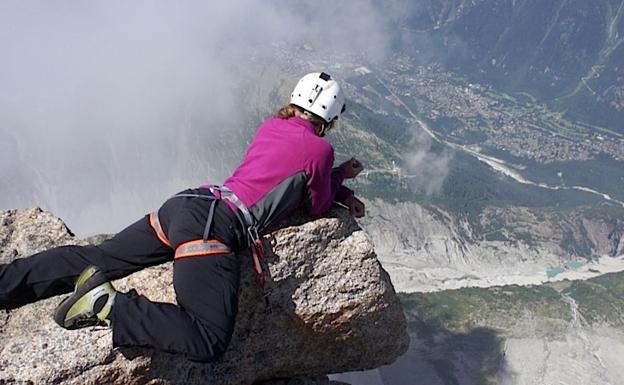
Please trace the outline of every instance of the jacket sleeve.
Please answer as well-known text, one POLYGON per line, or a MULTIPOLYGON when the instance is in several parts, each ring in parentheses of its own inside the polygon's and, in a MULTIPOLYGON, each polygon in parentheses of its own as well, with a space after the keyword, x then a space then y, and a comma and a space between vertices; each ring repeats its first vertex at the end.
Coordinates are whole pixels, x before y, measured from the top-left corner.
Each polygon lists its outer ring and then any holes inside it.
MULTIPOLYGON (((344 173, 339 169, 332 169, 334 158, 334 152, 332 146, 327 146, 319 155, 309 160, 309 164, 306 170, 308 174, 308 189, 310 201, 310 214, 315 215, 320 215, 328 210, 339 192, 344 194, 349 192, 342 190, 342 183, 344 179, 344 173)), ((345 187, 343 188, 350 191, 350 190, 345 187)))

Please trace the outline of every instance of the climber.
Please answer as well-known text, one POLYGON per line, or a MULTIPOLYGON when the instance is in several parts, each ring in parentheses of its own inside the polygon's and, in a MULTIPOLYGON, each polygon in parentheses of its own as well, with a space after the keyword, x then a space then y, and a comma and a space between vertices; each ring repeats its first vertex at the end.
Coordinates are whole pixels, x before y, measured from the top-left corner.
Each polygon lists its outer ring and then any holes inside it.
POLYGON ((339 84, 326 73, 310 73, 301 78, 294 88, 289 103, 260 125, 241 163, 222 186, 206 185, 184 191, 168 199, 161 207, 97 246, 63 246, 0 266, 0 309, 9 309, 52 296, 73 291, 56 309, 54 319, 62 328, 73 329, 99 325, 112 327, 113 347, 142 346, 185 355, 195 361, 212 362, 224 352, 232 336, 237 309, 240 274, 237 252, 248 248, 252 250, 254 268, 261 284, 266 284, 268 278, 263 259, 261 236, 272 230, 299 205, 306 208, 310 214, 318 216, 326 212, 334 201, 344 204, 354 217, 364 217, 365 206, 342 182, 358 175, 363 169, 362 163, 352 158, 333 169, 334 152, 330 143, 322 137, 333 128, 337 119, 345 110, 344 94, 339 84), (116 291, 110 281, 167 261, 173 261, 173 278, 177 304, 154 303, 132 290, 126 293, 116 291))

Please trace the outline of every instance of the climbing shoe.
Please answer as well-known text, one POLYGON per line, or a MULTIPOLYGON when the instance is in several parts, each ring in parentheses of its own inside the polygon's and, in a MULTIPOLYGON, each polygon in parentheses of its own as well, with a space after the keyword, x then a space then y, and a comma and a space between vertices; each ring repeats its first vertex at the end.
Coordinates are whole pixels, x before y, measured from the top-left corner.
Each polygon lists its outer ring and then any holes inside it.
POLYGON ((60 303, 55 310, 54 319, 56 323, 62 327, 70 330, 92 326, 110 326, 112 318, 112 308, 116 294, 117 293, 111 284, 100 270, 95 266, 89 266, 81 273, 76 282, 74 293, 60 303))

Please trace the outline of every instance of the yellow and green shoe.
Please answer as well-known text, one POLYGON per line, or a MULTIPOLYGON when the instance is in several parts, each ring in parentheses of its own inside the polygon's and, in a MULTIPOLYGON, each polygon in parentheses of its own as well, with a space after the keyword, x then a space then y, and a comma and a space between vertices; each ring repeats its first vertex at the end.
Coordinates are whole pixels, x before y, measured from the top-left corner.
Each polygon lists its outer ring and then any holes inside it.
POLYGON ((55 310, 54 319, 56 323, 62 327, 70 330, 92 326, 110 326, 112 318, 112 308, 114 301, 117 292, 112 285, 100 270, 95 266, 89 266, 81 273, 76 282, 74 293, 60 303, 55 310))

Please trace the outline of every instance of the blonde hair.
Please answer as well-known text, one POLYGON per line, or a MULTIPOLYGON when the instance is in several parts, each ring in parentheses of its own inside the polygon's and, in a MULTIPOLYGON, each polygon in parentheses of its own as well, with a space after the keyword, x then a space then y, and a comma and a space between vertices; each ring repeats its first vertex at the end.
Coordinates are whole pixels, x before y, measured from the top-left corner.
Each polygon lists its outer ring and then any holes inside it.
POLYGON ((312 123, 315 127, 317 133, 324 133, 333 126, 333 122, 328 123, 323 119, 317 115, 309 112, 302 108, 294 104, 287 104, 279 109, 275 115, 277 117, 283 119, 287 119, 291 117, 305 115, 306 119, 312 123))

